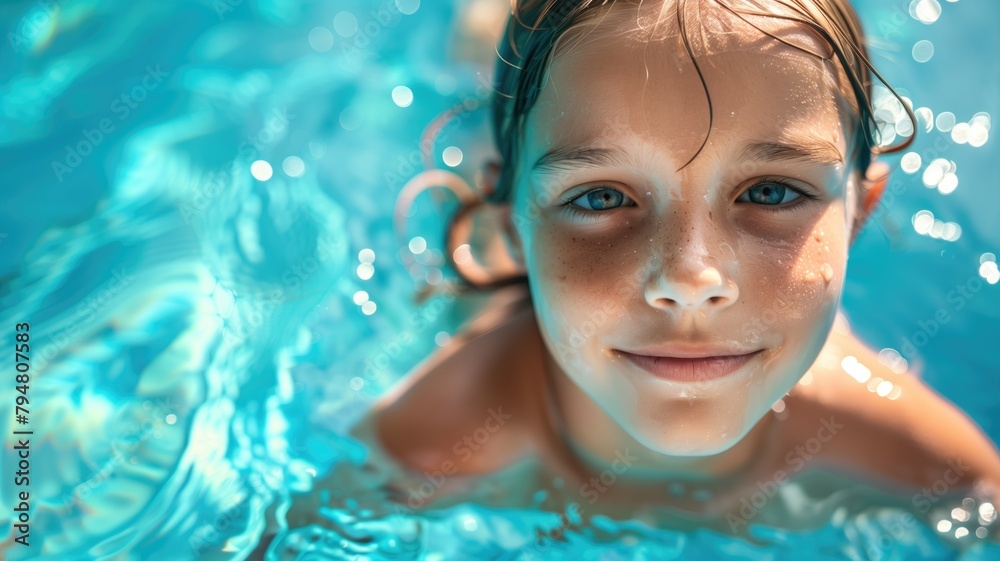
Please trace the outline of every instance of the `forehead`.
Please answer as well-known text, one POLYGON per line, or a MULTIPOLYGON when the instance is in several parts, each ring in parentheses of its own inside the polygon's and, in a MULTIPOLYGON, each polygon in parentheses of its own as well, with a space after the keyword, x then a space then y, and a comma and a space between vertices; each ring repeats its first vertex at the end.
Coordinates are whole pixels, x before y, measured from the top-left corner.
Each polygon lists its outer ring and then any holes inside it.
POLYGON ((689 2, 682 15, 686 27, 681 34, 675 2, 645 2, 641 8, 620 2, 596 12, 561 38, 550 64, 544 87, 529 117, 528 144, 542 147, 586 142, 592 139, 637 136, 663 147, 678 166, 692 156, 708 132, 710 95, 712 107, 711 145, 721 149, 727 140, 801 138, 805 136, 831 141, 845 153, 844 130, 846 116, 836 66, 809 52, 826 56, 830 46, 800 24, 769 17, 745 16, 747 21, 712 2, 689 2))

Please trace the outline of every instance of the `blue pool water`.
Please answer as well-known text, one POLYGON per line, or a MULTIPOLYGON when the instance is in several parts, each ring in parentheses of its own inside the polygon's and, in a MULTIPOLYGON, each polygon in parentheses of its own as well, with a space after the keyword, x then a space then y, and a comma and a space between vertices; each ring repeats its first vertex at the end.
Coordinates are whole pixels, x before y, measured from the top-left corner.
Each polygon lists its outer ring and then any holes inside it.
MULTIPOLYGON (((393 235, 391 209, 403 182, 420 170, 419 134, 442 110, 472 98, 492 67, 491 0, 180 0, 162 3, 85 0, 6 1, 0 8, 6 40, 0 47, 0 336, 9 342, 17 322, 31 322, 32 344, 30 424, 32 430, 31 547, 10 546, 9 559, 233 559, 254 548, 264 528, 266 514, 336 464, 362 464, 366 450, 340 434, 392 383, 445 339, 470 312, 439 297, 418 308, 411 297, 416 279, 442 282, 441 230, 451 202, 422 197, 405 237, 426 237, 427 249, 415 254, 393 235)), ((1000 324, 997 272, 1000 159, 988 125, 1000 112, 999 36, 1000 4, 987 0, 871 0, 857 6, 871 34, 876 66, 921 112, 920 134, 910 156, 888 158, 897 169, 884 207, 853 248, 844 305, 854 329, 892 364, 903 364, 967 413, 1000 443, 1000 366, 995 351, 1000 324)), ((272 553, 276 559, 715 559, 725 555, 746 559, 996 559, 1000 549, 946 536, 902 511, 886 509, 845 517, 806 533, 756 527, 753 542, 708 531, 654 530, 633 522, 602 521, 598 531, 567 533, 567 541, 532 548, 534 528, 557 526, 557 513, 461 505, 430 515, 377 517, 347 510, 329 514, 347 529, 342 535, 301 528, 281 535, 272 553)), ((488 148, 484 113, 469 113, 434 146, 435 165, 445 169, 444 147, 464 151, 456 171, 469 178, 488 148)), ((13 442, 5 436, 0 531, 14 532, 13 442)), ((5 435, 15 429, 13 388, 0 388, 5 435)), ((888 103, 880 116, 893 124, 901 113, 888 103)))

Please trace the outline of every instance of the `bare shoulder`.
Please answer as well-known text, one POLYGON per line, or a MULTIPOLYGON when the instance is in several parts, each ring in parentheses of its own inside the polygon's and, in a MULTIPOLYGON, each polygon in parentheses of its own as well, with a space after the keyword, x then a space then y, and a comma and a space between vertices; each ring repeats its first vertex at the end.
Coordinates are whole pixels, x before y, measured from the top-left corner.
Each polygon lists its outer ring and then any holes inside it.
POLYGON ((909 488, 922 487, 944 481, 954 488, 967 487, 978 481, 992 484, 995 489, 1000 488, 1000 456, 991 442, 969 417, 911 373, 897 373, 880 362, 877 354, 842 325, 838 325, 810 373, 812 383, 797 385, 788 400, 789 411, 797 420, 790 432, 795 441, 806 441, 814 436, 826 437, 818 454, 824 462, 879 482, 909 488), (819 435, 825 426, 826 434, 819 435))
POLYGON ((541 351, 539 339, 525 335, 537 328, 530 305, 514 292, 499 296, 445 346, 426 359, 398 386, 381 399, 358 426, 357 435, 368 434, 368 438, 377 438, 381 447, 404 467, 419 473, 447 468, 458 474, 486 473, 498 469, 527 452, 531 443, 526 433, 537 413, 537 405, 529 388, 541 351))

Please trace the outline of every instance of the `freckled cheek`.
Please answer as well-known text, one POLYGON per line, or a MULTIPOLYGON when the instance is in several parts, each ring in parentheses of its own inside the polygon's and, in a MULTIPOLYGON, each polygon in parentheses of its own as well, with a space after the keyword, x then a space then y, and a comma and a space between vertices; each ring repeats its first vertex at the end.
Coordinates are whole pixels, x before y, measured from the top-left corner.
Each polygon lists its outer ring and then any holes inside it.
POLYGON ((765 302, 775 302, 778 297, 787 303, 781 312, 787 327, 786 334, 793 337, 815 335, 816 326, 832 314, 838 302, 843 285, 846 264, 847 236, 841 212, 829 211, 815 223, 799 244, 792 246, 777 246, 772 249, 782 263, 777 267, 772 266, 757 273, 773 280, 765 294, 761 294, 765 302))
POLYGON ((528 266, 534 282, 547 284, 549 290, 581 296, 589 294, 595 297, 615 296, 609 292, 618 282, 628 268, 633 266, 639 253, 631 246, 628 233, 618 229, 612 231, 605 229, 568 228, 564 226, 542 226, 536 229, 533 238, 532 263, 528 266))
POLYGON ((631 301, 643 296, 632 279, 636 276, 631 273, 641 267, 640 258, 644 255, 648 259, 648 246, 643 253, 630 245, 632 237, 617 230, 613 232, 594 229, 583 231, 579 228, 572 228, 541 225, 533 231, 527 271, 535 294, 544 301, 554 316, 551 320, 560 322, 567 329, 578 327, 589 319, 588 312, 599 309, 613 316, 628 311, 631 301))

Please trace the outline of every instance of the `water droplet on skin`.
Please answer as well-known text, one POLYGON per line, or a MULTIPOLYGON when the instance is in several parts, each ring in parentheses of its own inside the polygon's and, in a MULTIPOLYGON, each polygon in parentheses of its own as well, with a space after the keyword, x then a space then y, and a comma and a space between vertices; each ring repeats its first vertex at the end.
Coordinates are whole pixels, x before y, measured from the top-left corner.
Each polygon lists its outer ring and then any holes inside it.
POLYGON ((833 276, 833 271, 832 267, 828 264, 823 264, 821 267, 821 275, 828 284, 832 280, 833 276))

